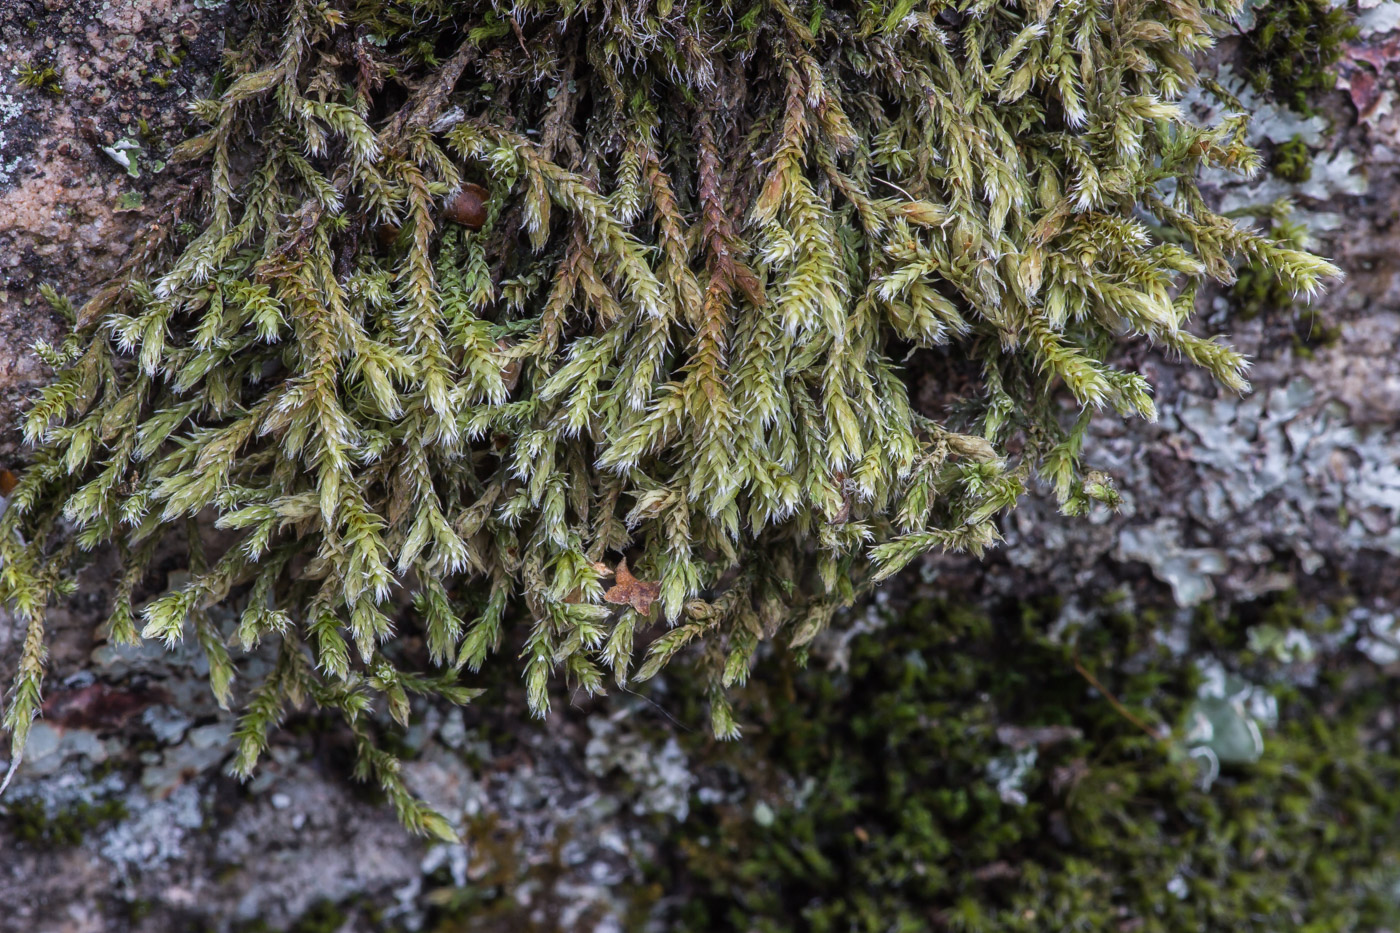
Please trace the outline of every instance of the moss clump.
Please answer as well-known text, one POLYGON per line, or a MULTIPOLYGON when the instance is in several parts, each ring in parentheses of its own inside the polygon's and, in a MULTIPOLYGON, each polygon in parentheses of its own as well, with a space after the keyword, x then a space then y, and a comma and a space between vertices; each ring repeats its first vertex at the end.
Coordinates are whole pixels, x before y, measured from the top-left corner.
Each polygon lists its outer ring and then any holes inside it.
POLYGON ((1342 333, 1341 326, 1329 321, 1312 309, 1304 309, 1297 317, 1292 338, 1295 353, 1302 357, 1310 359, 1314 357, 1316 350, 1321 347, 1332 347, 1340 341, 1342 333))
MULTIPOLYGON (((286 927, 275 927, 265 920, 258 919, 235 925, 235 933, 337 933, 345 928, 352 915, 352 911, 358 912, 360 905, 359 899, 353 899, 339 903, 326 899, 316 901, 286 927)), ((381 930, 385 928, 370 921, 365 929, 381 930)), ((357 920, 364 921, 363 917, 356 916, 357 920)))
POLYGON ((32 845, 59 846, 76 846, 91 832, 107 824, 120 821, 128 815, 125 805, 120 799, 109 798, 90 801, 75 801, 53 810, 37 797, 26 797, 0 806, 0 817, 7 831, 18 841, 32 845))
POLYGON ((1216 656, 1268 688, 1279 704, 1279 726, 1266 734, 1263 758, 1254 766, 1228 768, 1204 791, 1197 763, 1139 727, 1183 729, 1199 680, 1191 663, 1160 646, 1153 622, 1127 615, 1069 636, 1076 648, 1045 635, 1049 617, 1032 608, 996 620, 941 605, 924 605, 891 627, 853 644, 848 673, 796 672, 777 662, 758 671, 748 694, 758 724, 745 744, 694 750, 712 761, 709 780, 733 788, 736 771, 752 795, 734 803, 699 807, 678 830, 658 878, 679 903, 667 929, 705 931, 1137 930, 1142 931, 1338 931, 1393 928, 1400 918, 1394 891, 1400 877, 1400 763, 1379 724, 1398 698, 1394 683, 1360 670, 1346 652, 1323 663, 1314 687, 1302 688, 1286 680, 1287 666, 1246 648, 1255 621, 1291 626, 1307 616, 1257 612, 1197 627, 1188 657, 1216 656), (1089 685, 1080 667, 1112 692, 1125 714, 1089 685))
POLYGON ((61 76, 57 69, 51 65, 37 65, 31 62, 24 62, 19 65, 16 73, 20 86, 45 92, 55 96, 61 96, 63 92, 61 76))
POLYGON ((1310 180, 1312 173, 1312 160, 1311 153, 1305 141, 1300 137, 1295 135, 1291 140, 1275 146, 1270 163, 1270 168, 1275 175, 1287 181, 1300 184, 1310 180))
POLYGON ((1193 62, 1235 3, 788 2, 489 3, 472 0, 284 0, 257 6, 269 18, 230 62, 223 94, 194 108, 208 128, 175 152, 193 180, 112 281, 75 314, 73 335, 43 353, 57 373, 25 421, 35 453, 0 527, 0 589, 28 629, 6 722, 19 749, 40 703, 45 607, 90 549, 114 545, 122 559, 109 628, 115 641, 198 639, 220 703, 233 705, 237 652, 275 645, 274 672, 243 694, 236 769, 247 775, 289 707, 308 702, 341 711, 356 730, 362 774, 381 783, 414 829, 448 835, 446 823, 411 800, 369 725, 376 701, 404 722, 411 692, 469 699, 457 679, 503 646, 522 657, 530 708, 543 715, 556 677, 588 692, 651 675, 691 644, 708 686, 715 733, 738 734, 725 699, 766 637, 808 643, 857 592, 934 547, 980 550, 996 541, 996 519, 1039 473, 1071 514, 1114 493, 1078 461, 1091 413, 1153 414, 1149 384, 1109 362, 1124 339, 1150 339, 1240 391, 1244 361, 1231 348, 1188 331, 1198 284, 1232 279, 1235 260, 1260 265, 1304 293, 1335 271, 1328 263, 1214 214, 1195 182, 1202 168, 1256 169, 1240 119, 1200 127, 1175 103, 1198 80, 1193 62), (156 554, 187 552, 189 582, 142 604, 156 554), (951 410, 919 410, 907 381, 925 375, 947 388, 951 410), (231 632, 210 621, 215 603, 240 613, 231 632), (911 375, 900 363, 919 347, 932 371, 911 375))
POLYGON ((1229 296, 1241 320, 1251 320, 1263 314, 1282 311, 1291 313, 1297 302, 1297 297, 1266 268, 1249 264, 1241 267, 1238 271, 1236 280, 1229 290, 1229 296))
POLYGON ((567 831, 529 847, 518 832, 502 827, 496 815, 474 818, 464 834, 473 841, 473 877, 465 887, 454 887, 449 873, 444 870, 427 879, 428 891, 423 901, 429 906, 423 928, 426 933, 487 933, 503 929, 523 933, 562 933, 569 930, 587 930, 603 926, 605 918, 592 908, 581 909, 542 892, 552 892, 569 871, 562 854, 569 840, 567 831))
POLYGON ((1255 25, 1244 37, 1246 71, 1256 89, 1269 94, 1300 112, 1312 115, 1311 99, 1319 92, 1335 87, 1336 77, 1333 67, 1341 57, 1345 44, 1359 34, 1350 3, 1334 4, 1329 0, 1266 0, 1254 8, 1255 25))

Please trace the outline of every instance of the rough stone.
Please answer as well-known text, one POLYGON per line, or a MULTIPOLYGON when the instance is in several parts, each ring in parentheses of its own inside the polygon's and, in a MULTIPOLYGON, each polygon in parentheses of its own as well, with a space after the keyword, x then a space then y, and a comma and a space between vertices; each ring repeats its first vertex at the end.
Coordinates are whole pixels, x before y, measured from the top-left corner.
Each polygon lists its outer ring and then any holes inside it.
MULTIPOLYGON (((56 715, 36 726, 14 793, 39 796, 50 805, 119 796, 129 815, 70 848, 45 849, 17 844, 0 828, 0 933, 226 928, 247 920, 284 928, 319 901, 374 903, 381 918, 410 928, 469 883, 507 893, 522 929, 619 930, 628 910, 625 893, 691 803, 742 797, 742 790, 695 776, 669 730, 682 727, 625 694, 530 722, 513 693, 468 712, 418 713, 404 779, 465 833, 462 846, 431 845, 406 837, 382 802, 346 778, 344 737, 319 734, 314 720, 297 720, 256 779, 242 786, 223 775, 231 720, 212 701, 197 650, 115 649, 94 636, 105 604, 101 568, 87 574, 82 594, 52 614, 53 667, 66 692, 99 689, 105 703, 135 710, 129 715, 62 723, 56 715)), ((1265 146, 1301 135, 1315 150, 1314 179, 1303 185, 1215 178, 1223 202, 1244 208, 1290 195, 1348 277, 1314 302, 1318 320, 1338 328, 1334 342, 1316 342, 1293 311, 1274 309, 1238 326, 1231 339, 1254 358, 1253 393, 1236 399, 1145 347, 1131 359, 1155 384, 1161 417, 1156 424, 1097 421, 1085 457, 1119 483, 1124 508, 1077 521, 1059 517, 1044 489, 1004 521, 1005 547, 980 564, 961 557, 931 556, 921 568, 925 581, 972 601, 1035 593, 1122 593, 1141 604, 1245 602, 1285 589, 1326 591, 1342 580, 1357 603, 1346 622, 1376 665, 1400 665, 1400 581, 1383 570, 1400 557, 1400 249, 1399 117, 1391 107, 1354 107, 1367 74, 1366 102, 1395 95, 1396 72, 1374 66, 1397 39, 1399 3, 1370 3, 1328 113, 1334 122, 1262 107, 1251 138, 1265 146)), ((19 88, 10 67, 0 70, 0 466, 21 456, 14 427, 25 393, 45 376, 29 343, 59 334, 59 322, 38 298, 38 285, 50 283, 76 299, 119 266, 124 245, 177 183, 153 164, 176 133, 180 101, 207 88, 231 5, 200 0, 78 0, 65 4, 11 0, 0 9, 0 59, 52 61, 63 75, 62 99, 19 88), (161 88, 150 79, 160 48, 189 50, 161 88), (153 139, 137 138, 154 117, 153 139)), ((1269 714, 1249 690, 1206 672, 1199 743, 1220 759, 1239 755, 1269 714)), ((882 615, 869 606, 850 615, 813 647, 814 661, 842 670, 851 639, 877 637, 882 615)), ((1017 779, 1037 746, 1008 742, 1008 753, 985 777, 1005 801, 1017 803, 1017 779)), ((1311 649, 1288 632, 1260 633, 1257 649, 1286 652, 1306 678, 1311 649)), ((12 618, 0 611, 0 672, 8 673, 19 639, 12 618)), ((1183 648, 1191 614, 1169 608, 1160 638, 1183 648)), ((370 930, 368 915, 350 906, 342 930, 370 930)), ((755 820, 773 820, 773 807, 758 799, 746 806, 755 820)), ((1060 621, 1068 629, 1082 610, 1071 600, 1060 621)))

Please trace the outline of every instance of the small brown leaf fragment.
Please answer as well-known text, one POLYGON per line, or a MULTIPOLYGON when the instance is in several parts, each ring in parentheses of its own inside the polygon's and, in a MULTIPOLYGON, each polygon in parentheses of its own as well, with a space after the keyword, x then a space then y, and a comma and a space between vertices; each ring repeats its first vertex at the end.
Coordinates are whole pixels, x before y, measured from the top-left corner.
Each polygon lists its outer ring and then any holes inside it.
POLYGON ((1019 877, 1020 871, 1005 860, 994 862, 976 869, 972 873, 972 877, 979 882, 1013 879, 1019 877))
POLYGON ((615 571, 616 584, 604 593, 604 598, 607 602, 617 605, 628 605, 641 615, 647 616, 653 603, 660 595, 660 583, 642 581, 633 576, 627 566, 626 559, 622 558, 615 571))
POLYGON ((849 522, 852 511, 852 503, 851 498, 848 494, 843 497, 843 503, 836 516, 832 519, 831 524, 836 525, 841 525, 849 522))
POLYGON ((8 497, 18 484, 18 479, 15 473, 8 469, 0 469, 0 496, 8 497))
POLYGON ((486 202, 489 198, 489 192, 480 185, 471 183, 464 185, 448 198, 444 210, 445 218, 473 230, 479 230, 484 226, 487 217, 486 202))
POLYGON ((847 523, 850 518, 852 510, 852 496, 846 484, 846 474, 839 470, 834 472, 833 479, 841 493, 843 500, 842 505, 835 517, 831 520, 832 524, 839 525, 847 523))
POLYGON ((956 454, 981 462, 990 462, 1000 459, 993 445, 984 438, 973 435, 949 434, 945 437, 949 448, 956 454))

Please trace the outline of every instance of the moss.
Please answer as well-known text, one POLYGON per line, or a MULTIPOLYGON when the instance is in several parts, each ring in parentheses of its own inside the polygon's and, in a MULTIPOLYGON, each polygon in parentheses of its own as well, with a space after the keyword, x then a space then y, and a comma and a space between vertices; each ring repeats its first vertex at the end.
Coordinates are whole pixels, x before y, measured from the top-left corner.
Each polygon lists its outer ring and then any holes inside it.
POLYGON ((67 594, 91 551, 109 546, 120 560, 108 629, 115 642, 196 640, 220 704, 241 709, 234 770, 250 774, 289 708, 306 702, 341 714, 354 731, 359 775, 374 780, 413 830, 450 838, 450 825, 407 793, 394 746, 370 727, 375 703, 406 726, 414 694, 468 702, 477 670, 497 653, 521 659, 530 711, 543 716, 562 685, 597 694, 608 680, 645 680, 682 655, 702 669, 714 734, 737 734, 727 698, 768 638, 808 644, 841 608, 932 549, 983 551, 1033 478, 1047 480, 1067 515, 1117 500, 1109 481, 1080 463, 1092 413, 1153 416, 1151 387, 1120 345, 1148 339, 1236 392, 1245 389, 1243 356, 1187 327, 1198 289, 1247 261, 1294 291, 1312 291, 1337 271, 1321 258, 1212 212, 1197 180, 1208 167, 1247 174, 1261 163, 1235 118, 1202 127, 1174 103, 1199 83, 1192 57, 1215 42, 1231 0, 1150 5, 872 2, 644 3, 447 0, 279 0, 252 6, 259 27, 227 55, 218 98, 193 105, 202 129, 170 155, 197 179, 156 220, 115 279, 70 314, 72 334, 38 352, 55 373, 25 418, 34 453, 0 525, 0 589, 26 630, 5 720, 19 760, 44 679, 46 606, 67 594), (159 555, 181 553, 190 571, 178 587, 138 606, 159 555), (907 359, 921 360, 959 395, 924 411, 907 359), (268 677, 245 685, 239 660, 264 644, 277 655, 268 677), (208 610, 218 603, 238 616, 225 630, 208 610))
POLYGON ((1312 169, 1311 153, 1305 141, 1300 137, 1295 135, 1291 140, 1275 146, 1270 163, 1271 169, 1275 175, 1293 183, 1302 183, 1311 179, 1312 169))
POLYGON ((778 659, 761 667, 744 699, 756 724, 744 743, 691 749, 710 763, 709 780, 739 774, 750 795, 736 802, 702 806, 676 831, 654 881, 680 901, 666 927, 680 931, 899 931, 948 930, 1333 931, 1391 928, 1400 918, 1394 891, 1400 874, 1400 762, 1379 725, 1400 696, 1394 683, 1357 668, 1347 651, 1324 662, 1312 687, 1292 683, 1285 664, 1246 649, 1249 631, 1266 624, 1319 631, 1335 626, 1336 613, 1294 611, 1281 602, 1194 625, 1189 657, 1216 656, 1271 690, 1282 714, 1257 765, 1228 769, 1205 791, 1196 762, 1138 727, 1086 682, 1077 665, 1092 673, 1135 720, 1180 731, 1199 680, 1192 665, 1158 645, 1152 627, 1129 613, 1077 633, 1077 650, 1047 634, 1050 615, 1015 610, 991 619, 938 603, 918 607, 889 628, 854 643, 848 672, 796 671, 778 659), (1050 730, 1012 793, 1000 793, 988 773, 1014 757, 1011 728, 1050 730))
POLYGON ((77 801, 52 809, 37 797, 26 797, 0 805, 0 817, 7 831, 18 841, 33 845, 58 846, 74 846, 80 844, 88 834, 106 825, 125 819, 128 813, 124 802, 113 797, 88 801, 77 801))
MULTIPOLYGON (((1235 315, 1241 320, 1251 320, 1263 316, 1271 320, 1287 317, 1291 324, 1290 338, 1295 353, 1310 358, 1317 348, 1330 346, 1340 339, 1340 326, 1331 322, 1315 309, 1303 303, 1304 298, 1260 263, 1249 262, 1240 266, 1228 293, 1235 315)), ((1272 210, 1265 212, 1273 220, 1270 236, 1282 242, 1300 245, 1306 240, 1307 230, 1299 224, 1289 221, 1286 213, 1272 210)))
POLYGON ((1311 105, 1317 94, 1335 87, 1336 77, 1333 67, 1342 55, 1346 43, 1358 35, 1352 4, 1348 2, 1333 6, 1332 0, 1267 0, 1255 6, 1255 25, 1244 37, 1246 71, 1256 89, 1269 93, 1299 112, 1310 115, 1316 112, 1311 105))
POLYGON ((55 96, 61 96, 63 92, 61 76, 55 67, 51 65, 36 65, 30 62, 24 62, 19 65, 16 73, 20 86, 45 92, 55 96))
POLYGON ((346 928, 347 921, 358 911, 359 899, 352 898, 346 901, 340 902, 323 899, 316 901, 286 927, 275 927, 261 918, 235 925, 235 933, 337 933, 346 928))
POLYGON ((1274 321, 1285 316, 1291 325, 1288 337, 1296 354, 1310 359, 1318 348, 1333 346, 1341 337, 1341 328, 1316 309, 1302 304, 1298 295, 1290 290, 1266 269, 1249 263, 1238 270, 1236 281, 1229 291, 1229 297, 1240 320, 1251 320, 1263 316, 1274 321))
POLYGON ((140 923, 149 917, 155 912, 156 904, 153 900, 145 898, 137 898, 132 900, 122 902, 122 914, 127 922, 134 925, 140 923))
MULTIPOLYGON (((500 930, 518 931, 522 933, 566 933, 560 922, 560 911, 567 906, 547 897, 538 900, 517 896, 522 889, 550 892, 565 869, 561 854, 569 836, 564 831, 527 853, 520 835, 501 826, 499 816, 490 814, 472 819, 464 835, 473 843, 474 880, 463 888, 454 887, 446 876, 428 880, 429 892, 425 899, 430 906, 424 929, 430 933, 473 933, 500 930)), ((573 929, 589 929, 601 918, 588 911, 579 916, 573 929)))
POLYGON ((1340 341, 1342 332, 1340 325, 1330 321, 1314 309, 1303 309, 1296 317, 1292 340, 1295 353, 1304 358, 1312 358, 1318 348, 1330 347, 1335 345, 1340 341))
POLYGON ((1294 294, 1266 269, 1248 263, 1238 270, 1236 280, 1230 288, 1229 295, 1232 302, 1237 307, 1239 316, 1243 320, 1251 320, 1266 312, 1291 309, 1296 301, 1294 294))
POLYGON ((295 923, 287 929, 286 933, 339 933, 349 916, 344 907, 327 900, 322 900, 315 904, 299 917, 295 923))

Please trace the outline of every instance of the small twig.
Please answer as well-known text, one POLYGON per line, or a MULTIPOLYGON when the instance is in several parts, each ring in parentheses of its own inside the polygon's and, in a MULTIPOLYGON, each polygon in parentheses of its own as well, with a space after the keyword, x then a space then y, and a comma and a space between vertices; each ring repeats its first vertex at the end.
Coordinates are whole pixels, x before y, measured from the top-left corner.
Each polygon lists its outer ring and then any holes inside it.
POLYGON ((1072 663, 1077 672, 1104 696, 1121 716, 1158 741, 1165 741, 1166 737, 1161 731, 1153 729, 1133 713, 1089 671, 1083 665, 1079 659, 1077 647, 1072 657, 1072 663))
POLYGON ((465 42, 430 81, 416 90, 378 135, 378 141, 385 146, 401 135, 408 125, 425 126, 431 123, 438 115, 465 69, 477 56, 477 48, 469 42, 465 42))
MULTIPOLYGON (((431 81, 418 88, 376 137, 380 147, 387 148, 409 127, 426 127, 436 119, 465 69, 477 57, 477 47, 465 41, 431 81)), ((320 222, 325 210, 321 202, 314 197, 306 199, 292 219, 300 218, 295 233, 278 250, 278 256, 290 257, 297 254, 320 222)), ((347 166, 342 164, 332 178, 331 183, 337 194, 343 194, 351 182, 347 166)))
POLYGON ((574 81, 578 58, 577 48, 578 42, 574 42, 574 47, 564 56, 555 95, 548 112, 544 118, 538 144, 542 157, 548 160, 553 159, 556 151, 561 146, 567 150, 576 168, 584 162, 583 153, 572 130, 571 124, 580 100, 574 81))

